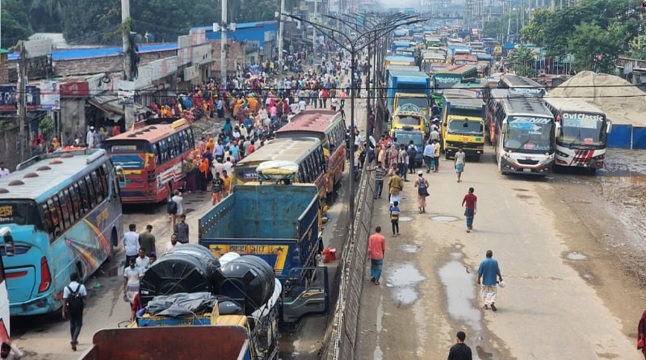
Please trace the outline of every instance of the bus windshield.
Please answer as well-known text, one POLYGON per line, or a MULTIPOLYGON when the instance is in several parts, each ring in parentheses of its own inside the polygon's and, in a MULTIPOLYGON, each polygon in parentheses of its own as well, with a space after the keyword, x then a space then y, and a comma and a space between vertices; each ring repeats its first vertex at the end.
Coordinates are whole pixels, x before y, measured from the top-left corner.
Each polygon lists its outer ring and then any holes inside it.
POLYGON ((418 145, 423 145, 424 141, 421 133, 415 132, 407 132, 405 133, 401 132, 396 133, 397 143, 402 144, 406 144, 406 145, 410 143, 410 141, 413 141, 413 144, 418 145))
POLYGON ((420 118, 413 117, 407 116, 403 116, 405 117, 398 117, 397 122, 399 124, 403 125, 416 126, 420 126, 421 122, 420 118))
POLYGON ((460 108, 455 110, 457 111, 453 111, 449 112, 449 116, 474 117, 472 118, 475 118, 482 119, 483 115, 483 111, 482 108, 474 108, 470 109, 466 108, 460 108))
POLYGON ((439 89, 445 89, 450 88, 457 83, 461 82, 461 76, 458 74, 435 74, 434 77, 435 83, 435 87, 439 89))
POLYGON ((483 125, 481 122, 464 120, 465 121, 454 120, 449 123, 448 128, 448 134, 465 135, 483 135, 483 125))
POLYGON ((41 217, 35 202, 32 200, 19 200, 7 199, 5 200, 0 200, 0 225, 14 224, 17 225, 33 225, 39 229, 43 229, 42 224, 41 217))
POLYGON ((553 127, 553 123, 552 119, 526 116, 513 116, 509 119, 507 132, 504 145, 505 150, 534 152, 533 151, 539 152, 552 151, 552 146, 551 138, 553 127))
POLYGON ((398 106, 400 106, 404 104, 412 104, 420 108, 421 109, 427 108, 429 107, 429 103, 427 98, 423 97, 399 97, 398 100, 398 106))
POLYGON ((606 135, 604 123, 605 118, 600 115, 576 114, 564 113, 561 120, 562 122, 561 134, 558 139, 559 143, 570 145, 581 145, 586 146, 601 147, 605 146, 606 140, 606 135))

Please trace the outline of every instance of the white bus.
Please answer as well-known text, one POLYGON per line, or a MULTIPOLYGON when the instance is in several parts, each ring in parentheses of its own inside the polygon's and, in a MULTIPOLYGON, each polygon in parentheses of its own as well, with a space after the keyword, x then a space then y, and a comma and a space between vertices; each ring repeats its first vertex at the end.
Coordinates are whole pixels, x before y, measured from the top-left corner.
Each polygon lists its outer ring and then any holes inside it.
POLYGON ((492 127, 495 132, 494 143, 496 160, 501 174, 531 174, 544 176, 551 173, 554 160, 555 144, 555 139, 559 132, 558 127, 551 112, 540 98, 526 96, 522 93, 510 90, 494 89, 487 104, 487 117, 496 123, 492 127))
POLYGON ((556 139, 556 148, 555 165, 566 167, 582 167, 594 170, 603 168, 607 142, 607 134, 611 132, 612 125, 611 121, 607 119, 605 113, 595 106, 579 99, 571 98, 556 98, 546 97, 544 99, 548 108, 550 109, 561 129, 560 134, 556 139))

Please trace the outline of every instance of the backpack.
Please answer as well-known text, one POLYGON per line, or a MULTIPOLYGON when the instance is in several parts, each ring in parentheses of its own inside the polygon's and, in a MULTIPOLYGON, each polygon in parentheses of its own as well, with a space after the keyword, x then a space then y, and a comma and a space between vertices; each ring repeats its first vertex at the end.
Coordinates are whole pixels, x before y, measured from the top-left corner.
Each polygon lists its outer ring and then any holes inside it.
POLYGON ((418 195, 423 196, 427 196, 428 194, 427 188, 426 181, 425 179, 421 178, 422 180, 418 185, 418 195))
POLYGON ((415 147, 411 146, 409 146, 408 151, 408 155, 411 161, 416 158, 417 154, 417 151, 415 147))
POLYGON ((83 296, 80 293, 80 289, 82 285, 78 284, 76 291, 72 291, 71 287, 68 284, 67 288, 70 293, 67 299, 67 308, 71 314, 79 314, 83 312, 84 306, 83 296))
POLYGON ((167 204, 167 210, 168 214, 175 215, 177 214, 178 207, 176 202, 174 200, 170 200, 167 204))

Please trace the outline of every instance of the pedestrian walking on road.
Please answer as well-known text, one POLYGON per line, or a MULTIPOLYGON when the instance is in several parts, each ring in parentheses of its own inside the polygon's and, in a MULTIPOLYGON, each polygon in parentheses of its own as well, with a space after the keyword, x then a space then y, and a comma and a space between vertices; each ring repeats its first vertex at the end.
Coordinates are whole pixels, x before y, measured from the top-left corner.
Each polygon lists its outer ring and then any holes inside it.
POLYGON ((643 354, 646 359, 646 347, 644 343, 646 340, 646 310, 645 310, 642 315, 639 321, 638 325, 638 329, 637 348, 639 351, 640 349, 643 354))
POLYGON ((180 243, 185 244, 189 242, 189 228, 188 223, 187 225, 185 221, 186 219, 186 215, 182 214, 180 217, 180 221, 175 225, 174 231, 177 235, 178 236, 178 240, 180 243))
POLYGON ((371 261, 371 281, 376 285, 380 284, 379 280, 381 276, 383 261, 385 254, 385 239, 381 232, 381 226, 376 226, 375 233, 370 236, 368 240, 368 250, 371 261))
POLYGON ((139 239, 139 235, 136 231, 136 224, 129 224, 129 231, 124 234, 123 243, 126 259, 125 263, 128 264, 130 259, 135 259, 138 255, 138 251, 140 247, 139 239))
POLYGON ((467 233, 470 233, 473 229, 473 223, 474 217, 477 211, 477 197, 474 193, 474 188, 470 187, 467 194, 463 198, 462 204, 465 208, 464 214, 466 219, 467 233))
POLYGON ((146 226, 146 230, 139 234, 139 244, 140 248, 144 248, 148 251, 156 252, 156 241, 155 237, 152 233, 153 226, 149 224, 149 225, 146 226))
POLYGON ((381 197, 384 181, 384 175, 385 177, 387 171, 386 170, 383 166, 383 164, 380 160, 375 167, 371 169, 366 170, 369 171, 374 171, 375 173, 375 182, 374 199, 382 198, 381 197))
POLYGON ((464 170, 465 166, 466 155, 464 152, 462 147, 461 146, 454 156, 455 160, 454 164, 456 173, 457 175, 457 181, 458 183, 462 181, 461 176, 464 170))
POLYGON ((390 215, 392 227, 392 232, 394 237, 399 235, 399 226, 398 224, 399 220, 400 210, 398 206, 399 205, 398 201, 395 201, 390 207, 390 215))
POLYGON ((493 259, 493 254, 492 250, 487 250, 486 255, 486 259, 481 262, 478 269, 478 278, 477 283, 481 285, 481 297, 483 304, 483 309, 487 310, 490 308, 494 311, 498 311, 495 304, 497 292, 497 278, 500 283, 503 281, 497 260, 493 259))
POLYGON ((414 185, 418 190, 418 195, 417 197, 419 213, 425 213, 426 201, 426 197, 429 196, 428 189, 429 184, 427 180, 423 176, 422 170, 418 170, 418 178, 414 185))
POLYGON ((424 163, 427 171, 425 172, 430 173, 430 171, 434 169, 434 145, 430 141, 425 145, 424 149, 423 154, 424 163))
POLYGON ((394 175, 390 177, 389 182, 389 201, 391 205, 395 202, 400 202, 400 194, 403 188, 403 183, 404 185, 403 179, 399 176, 400 174, 398 170, 396 170, 394 175))
POLYGON ((448 360, 472 360, 472 352, 469 346, 464 343, 466 335, 463 331, 458 331, 456 335, 456 344, 452 346, 449 352, 448 360))
MULTIPOLYGON (((79 277, 78 273, 74 272, 70 274, 70 283, 64 288, 63 297, 62 318, 64 319, 68 318, 70 322, 71 346, 72 350, 77 351, 78 338, 83 324, 83 317, 84 303, 87 297, 87 291, 84 285, 79 283, 79 277)), ((130 261, 134 262, 134 258, 130 261)))
POLYGON ((434 172, 436 172, 436 174, 439 170, 439 164, 440 156, 441 146, 438 140, 433 140, 434 150, 434 172))

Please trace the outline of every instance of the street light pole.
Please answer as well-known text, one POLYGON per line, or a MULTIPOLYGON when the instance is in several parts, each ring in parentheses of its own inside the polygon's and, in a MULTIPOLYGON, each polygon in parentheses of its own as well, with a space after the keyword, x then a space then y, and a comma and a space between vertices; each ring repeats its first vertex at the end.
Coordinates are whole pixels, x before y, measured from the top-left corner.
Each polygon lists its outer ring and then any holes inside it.
POLYGON ((285 11, 285 0, 281 0, 279 20, 279 24, 278 45, 278 60, 279 74, 283 75, 282 74, 283 68, 282 64, 283 60, 284 34, 284 24, 285 20, 283 15, 285 11))

